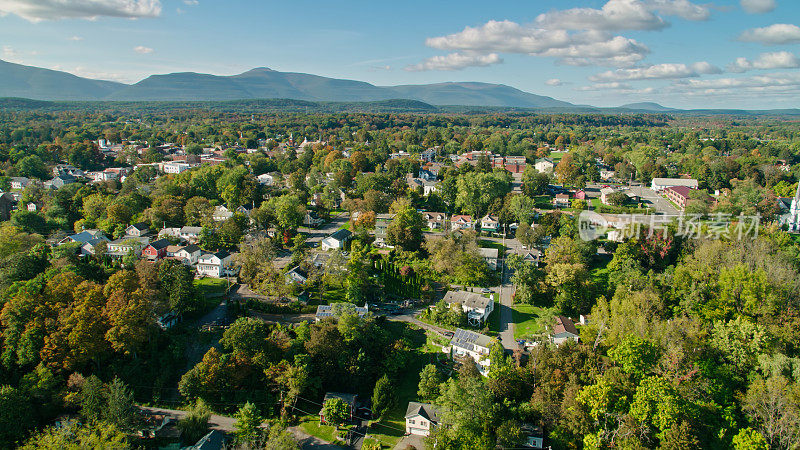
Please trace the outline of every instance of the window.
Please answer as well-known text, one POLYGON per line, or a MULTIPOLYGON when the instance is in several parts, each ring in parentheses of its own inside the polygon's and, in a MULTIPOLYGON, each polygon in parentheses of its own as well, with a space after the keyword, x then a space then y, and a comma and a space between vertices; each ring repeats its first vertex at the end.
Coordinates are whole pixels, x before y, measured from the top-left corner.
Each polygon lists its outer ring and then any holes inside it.
POLYGON ((410 425, 414 425, 415 423, 415 421, 410 419, 409 421, 408 421, 410 425))

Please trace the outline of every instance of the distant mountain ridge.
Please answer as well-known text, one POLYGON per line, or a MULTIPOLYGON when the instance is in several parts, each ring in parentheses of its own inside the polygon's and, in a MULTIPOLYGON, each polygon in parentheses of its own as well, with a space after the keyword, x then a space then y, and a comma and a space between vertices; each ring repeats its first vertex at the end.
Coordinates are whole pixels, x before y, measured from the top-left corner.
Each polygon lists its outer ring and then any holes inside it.
POLYGON ((276 71, 266 68, 256 68, 237 75, 225 76, 188 72, 153 75, 133 84, 87 79, 63 72, 12 63, 0 60, 0 97, 15 97, 51 101, 212 101, 262 99, 288 99, 330 102, 369 102, 396 99, 416 100, 434 105, 491 106, 526 108, 572 108, 573 104, 519 90, 506 85, 472 82, 455 82, 420 85, 378 86, 359 81, 330 78, 308 74, 276 71))

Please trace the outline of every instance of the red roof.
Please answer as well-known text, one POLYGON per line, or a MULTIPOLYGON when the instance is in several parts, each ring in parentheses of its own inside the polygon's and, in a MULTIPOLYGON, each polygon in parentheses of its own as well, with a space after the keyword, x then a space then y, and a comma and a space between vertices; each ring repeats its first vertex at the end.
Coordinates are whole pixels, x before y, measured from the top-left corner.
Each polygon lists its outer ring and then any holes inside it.
POLYGON ((688 199, 689 197, 690 192, 695 190, 687 186, 672 186, 667 188, 667 190, 670 190, 676 193, 676 194, 688 199))

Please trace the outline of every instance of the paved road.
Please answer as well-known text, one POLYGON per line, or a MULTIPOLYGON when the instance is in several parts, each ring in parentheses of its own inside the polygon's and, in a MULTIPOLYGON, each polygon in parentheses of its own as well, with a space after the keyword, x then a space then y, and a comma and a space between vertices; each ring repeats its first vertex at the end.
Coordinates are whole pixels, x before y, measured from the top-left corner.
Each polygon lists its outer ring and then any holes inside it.
POLYGON ((642 186, 632 186, 630 190, 641 198, 643 203, 647 206, 654 208, 658 214, 675 215, 679 213, 679 212, 669 201, 653 191, 650 188, 642 186))
POLYGON ((454 330, 450 330, 423 322, 419 320, 415 317, 420 311, 416 311, 416 312, 393 316, 387 316, 387 320, 399 321, 404 322, 411 323, 420 327, 427 330, 433 331, 443 336, 443 337, 447 337, 445 333, 452 333, 454 330))
MULTIPOLYGON (((306 433, 297 427, 291 427, 287 429, 293 434, 301 449, 308 450, 341 450, 343 447, 333 445, 306 433)), ((232 417, 213 414, 209 417, 209 429, 230 433, 234 432, 236 419, 232 417)), ((139 409, 144 412, 152 414, 165 414, 177 420, 181 419, 187 415, 187 411, 162 408, 148 407, 140 406, 139 409)), ((266 422, 261 426, 267 426, 266 422)))
POLYGON ((514 351, 519 348, 517 342, 514 337, 515 324, 513 320, 513 309, 512 311, 514 286, 510 283, 504 283, 500 295, 500 339, 503 346, 506 350, 514 351))

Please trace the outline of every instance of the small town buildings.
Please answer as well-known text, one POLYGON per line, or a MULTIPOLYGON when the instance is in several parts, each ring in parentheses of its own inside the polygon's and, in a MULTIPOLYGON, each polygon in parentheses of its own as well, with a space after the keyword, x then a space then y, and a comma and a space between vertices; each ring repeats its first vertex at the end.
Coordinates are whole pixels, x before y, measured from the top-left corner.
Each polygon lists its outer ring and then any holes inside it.
POLYGON ((231 274, 230 266, 231 262, 231 255, 225 251, 221 251, 214 253, 204 253, 198 258, 197 265, 197 273, 201 276, 207 276, 217 278, 221 278, 231 274))
POLYGON ((133 237, 143 237, 149 234, 150 230, 148 224, 144 222, 138 222, 140 223, 133 224, 126 228, 125 232, 126 236, 133 237))
POLYGON ((437 212, 425 212, 421 214, 427 225, 430 230, 439 230, 444 228, 446 220, 446 214, 437 212))
POLYGON ((158 239, 145 246, 142 252, 142 257, 150 261, 154 261, 162 259, 167 256, 167 249, 170 245, 169 241, 165 239, 158 239))
POLYGON ((200 235, 202 231, 202 227, 190 226, 185 226, 180 229, 179 238, 190 243, 197 243, 199 239, 200 235))
POLYGON ((223 205, 215 207, 212 215, 212 219, 217 222, 225 221, 229 219, 233 216, 233 212, 223 205))
POLYGON ((158 232, 157 236, 160 240, 160 238, 171 238, 180 239, 180 228, 176 227, 166 227, 168 228, 163 228, 158 232))
POLYGON ((188 170, 192 167, 190 164, 183 162, 178 162, 172 161, 174 162, 167 162, 162 165, 162 171, 167 174, 178 174, 188 170))
POLYGON ((285 277, 287 283, 303 284, 307 281, 308 277, 308 273, 304 270, 297 266, 286 272, 285 277))
POLYGON ((145 236, 141 237, 137 237, 128 235, 116 240, 112 241, 107 244, 107 254, 115 258, 121 258, 126 256, 131 253, 136 255, 140 255, 142 250, 149 244, 149 238, 145 236))
MULTIPOLYGON (((345 404, 347 404, 349 408, 349 415, 348 420, 352 420, 356 409, 357 394, 342 393, 334 392, 327 392, 324 397, 323 404, 330 399, 337 398, 343 400, 345 404)), ((319 412, 320 418, 320 423, 323 424, 327 423, 323 414, 324 408, 319 412)))
POLYGON ((376 214, 375 225, 375 235, 376 239, 384 240, 387 235, 388 228, 392 221, 395 216, 394 214, 376 214))
POLYGON ((480 225, 482 231, 494 233, 498 232, 500 228, 500 223, 497 216, 493 215, 485 215, 481 220, 480 225))
POLYGON ((427 181, 436 181, 437 177, 438 176, 429 170, 424 169, 420 169, 418 173, 418 178, 427 181))
MULTIPOLYGON (((318 305, 315 317, 315 322, 319 322, 325 318, 334 316, 334 307, 331 305, 318 305)), ((369 311, 368 304, 365 304, 363 307, 355 306, 355 312, 358 316, 363 318, 369 311)))
POLYGON ((607 186, 600 189, 600 201, 605 205, 609 205, 609 196, 615 192, 617 191, 613 188, 607 186))
POLYGON ((579 338, 579 334, 573 321, 567 317, 563 316, 555 316, 555 323, 551 337, 552 342, 558 346, 567 341, 571 341, 578 342, 579 338))
POLYGON ((420 155, 420 160, 423 162, 433 162, 437 154, 437 149, 435 148, 429 148, 419 153, 421 154, 420 155))
POLYGON ((260 185, 271 186, 275 184, 275 177, 273 174, 267 173, 265 174, 261 174, 256 177, 260 185))
POLYGON ((581 189, 579 189, 575 191, 573 195, 574 199, 585 200, 587 200, 588 196, 585 190, 581 189))
POLYGON ((481 256, 487 264, 492 270, 497 270, 499 267, 499 257, 498 259, 499 251, 497 248, 479 248, 479 252, 481 256))
POLYGON ((523 423, 520 428, 525 439, 523 446, 534 450, 540 450, 544 449, 544 434, 541 426, 535 426, 529 423, 523 423))
POLYGON ((525 262, 533 263, 534 265, 538 266, 543 254, 539 249, 533 248, 529 250, 520 249, 516 252, 522 257, 525 262))
POLYGON ((430 432, 438 425, 440 421, 438 409, 434 406, 427 403, 409 402, 405 416, 406 428, 406 434, 410 434, 429 437, 430 432))
POLYGON ((554 198, 552 202, 554 206, 559 207, 569 207, 570 205, 570 195, 566 193, 557 193, 554 198))
POLYGON ((345 229, 340 229, 335 232, 321 241, 321 249, 326 251, 333 249, 343 249, 345 245, 348 241, 352 239, 353 235, 349 230, 345 229))
POLYGON ((462 310, 467 313, 468 321, 471 325, 481 325, 487 320, 494 309, 494 304, 493 293, 490 297, 486 297, 480 294, 466 291, 448 291, 442 300, 450 307, 457 304, 461 306, 462 310))
POLYGON ((483 376, 487 376, 490 363, 488 356, 491 348, 495 341, 488 336, 471 331, 458 328, 451 339, 450 344, 450 349, 451 357, 470 357, 476 363, 479 370, 483 376))
POLYGON ((321 225, 324 221, 317 213, 316 211, 308 211, 305 216, 303 222, 305 226, 313 228, 321 225))
POLYGON ((450 225, 451 231, 463 230, 472 229, 474 226, 472 218, 470 215, 453 215, 450 220, 450 225))
POLYGON ((422 189, 422 196, 427 196, 434 192, 438 191, 437 181, 431 181, 419 178, 415 178, 409 177, 407 181, 409 188, 414 189, 422 189))
POLYGON ((548 158, 539 158, 534 161, 534 167, 538 172, 542 173, 551 174, 555 168, 555 164, 552 159, 548 158))
POLYGON ((662 191, 670 201, 676 205, 680 211, 684 210, 690 199, 691 192, 696 190, 687 186, 670 186, 662 191))
POLYGON ((504 162, 504 168, 508 171, 512 173, 520 173, 524 172, 527 164, 524 156, 506 156, 504 162))
POLYGON ((99 244, 104 243, 107 245, 110 241, 102 231, 95 229, 88 229, 76 234, 66 237, 57 244, 61 245, 69 243, 78 243, 80 248, 80 255, 83 256, 96 254, 96 248, 99 244))
POLYGON ((66 185, 71 184, 77 181, 76 177, 68 174, 64 174, 57 176, 50 180, 45 182, 45 186, 54 189, 60 189, 66 185))
POLYGON ((66 174, 75 177, 82 177, 86 175, 82 170, 75 167, 69 164, 59 164, 54 166, 52 171, 53 177, 58 176, 66 174))
POLYGON ((614 170, 606 169, 600 169, 599 172, 600 179, 605 181, 613 179, 615 176, 615 172, 614 170))
POLYGON ((26 188, 31 182, 30 178, 24 177, 11 177, 11 182, 10 182, 12 190, 20 190, 26 188))
POLYGON ((177 259, 181 260, 185 265, 193 266, 197 263, 199 259, 202 254, 202 250, 198 246, 194 244, 190 244, 181 248, 175 252, 173 256, 177 259))
POLYGON ((659 192, 669 187, 680 186, 684 186, 688 187, 692 189, 699 189, 698 180, 694 179, 674 178, 653 178, 651 184, 651 189, 656 192, 659 192))

